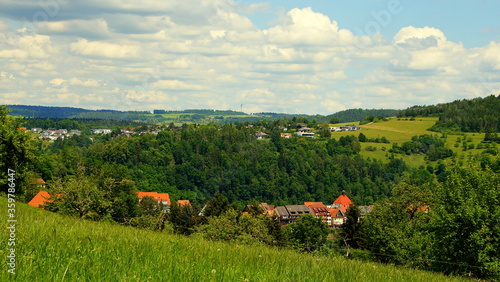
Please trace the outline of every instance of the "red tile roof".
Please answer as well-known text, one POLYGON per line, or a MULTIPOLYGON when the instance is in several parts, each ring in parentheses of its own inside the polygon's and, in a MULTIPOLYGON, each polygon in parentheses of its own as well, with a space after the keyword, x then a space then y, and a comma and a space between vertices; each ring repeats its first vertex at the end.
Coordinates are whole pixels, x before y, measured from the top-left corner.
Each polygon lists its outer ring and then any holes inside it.
POLYGON ((170 198, 168 193, 147 192, 135 192, 137 193, 139 198, 141 199, 144 197, 148 196, 158 201, 167 201, 167 203, 170 207, 171 203, 170 198))
POLYGON ((326 208, 326 204, 325 206, 322 202, 304 202, 304 206, 305 205, 309 207, 315 208, 316 207, 320 207, 324 208, 322 207, 326 208))
POLYGON ((181 206, 191 206, 190 201, 188 200, 177 200, 178 205, 181 206))
POLYGON ((29 203, 28 201, 28 205, 39 208, 40 206, 45 204, 45 202, 51 202, 53 201, 48 199, 51 197, 49 193, 47 191, 41 190, 29 203))
POLYGON ((343 217, 343 214, 341 210, 339 209, 329 209, 331 217, 334 218, 339 217, 343 217))
POLYGON ((349 207, 347 206, 353 205, 353 203, 346 194, 342 194, 332 203, 336 204, 340 204, 349 207))

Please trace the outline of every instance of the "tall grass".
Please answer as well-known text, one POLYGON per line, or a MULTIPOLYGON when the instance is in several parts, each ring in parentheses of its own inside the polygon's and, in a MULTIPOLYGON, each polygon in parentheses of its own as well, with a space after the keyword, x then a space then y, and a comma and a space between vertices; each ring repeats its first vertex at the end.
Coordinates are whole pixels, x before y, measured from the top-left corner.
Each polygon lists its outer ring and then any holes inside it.
MULTIPOLYGON (((18 203, 17 208, 18 228, 16 232, 17 247, 16 245, 17 265, 15 275, 8 273, 6 264, 8 251, 7 242, 8 230, 2 228, 0 255, 4 261, 0 268, 0 281, 179 281, 443 281, 451 278, 438 274, 350 260, 339 257, 320 257, 262 246, 248 246, 206 241, 201 239, 170 235, 131 228, 108 223, 86 221, 54 214, 18 203)), ((5 198, 0 198, 1 217, 6 219, 7 203, 5 198)))

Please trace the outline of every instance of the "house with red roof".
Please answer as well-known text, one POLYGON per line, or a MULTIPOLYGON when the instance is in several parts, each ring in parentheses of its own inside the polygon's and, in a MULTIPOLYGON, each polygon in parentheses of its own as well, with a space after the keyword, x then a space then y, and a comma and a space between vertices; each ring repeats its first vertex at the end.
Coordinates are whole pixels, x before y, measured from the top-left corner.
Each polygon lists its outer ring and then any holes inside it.
POLYGON ((169 210, 171 203, 170 198, 168 193, 147 192, 136 192, 140 200, 144 198, 145 197, 150 197, 152 198, 163 205, 163 210, 165 211, 169 210))
POLYGON ((177 204, 180 206, 191 206, 191 204, 189 200, 177 200, 177 204))
POLYGON ((42 190, 38 192, 38 193, 32 200, 28 202, 28 205, 38 208, 42 208, 43 210, 43 205, 47 202, 53 202, 50 199, 51 195, 46 191, 42 190))
POLYGON ((335 228, 339 228, 345 221, 345 214, 339 209, 331 208, 327 209, 329 210, 331 219, 331 225, 328 226, 335 228))
POLYGON ((350 206, 355 204, 351 201, 351 200, 345 193, 345 191, 342 191, 342 194, 332 203, 331 208, 338 209, 339 209, 345 214, 350 206))
POLYGON ((309 207, 317 218, 321 217, 323 222, 329 226, 331 226, 332 222, 331 221, 331 217, 330 212, 326 205, 321 202, 304 202, 304 205, 309 207))

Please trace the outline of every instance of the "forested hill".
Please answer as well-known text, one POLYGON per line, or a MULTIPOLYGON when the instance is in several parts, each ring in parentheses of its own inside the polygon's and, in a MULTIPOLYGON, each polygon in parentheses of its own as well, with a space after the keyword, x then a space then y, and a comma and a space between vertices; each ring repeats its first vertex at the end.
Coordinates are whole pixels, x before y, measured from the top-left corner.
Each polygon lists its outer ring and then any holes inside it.
POLYGON ((363 109, 359 108, 357 109, 350 109, 338 112, 328 116, 330 119, 334 118, 338 118, 342 123, 351 122, 362 121, 368 116, 375 116, 392 117, 397 115, 398 110, 392 109, 363 109))
POLYGON ((484 98, 481 97, 472 99, 457 100, 453 102, 427 106, 414 106, 399 112, 398 117, 404 117, 429 116, 439 116, 439 119, 431 129, 435 131, 451 131, 474 132, 500 132, 500 96, 491 95, 484 98))
MULTIPOLYGON (((9 105, 10 115, 30 117, 60 118, 66 118, 75 116, 83 113, 94 112, 93 110, 83 109, 84 108, 66 107, 38 106, 24 105, 9 105)), ((100 110, 97 112, 119 112, 112 110, 100 110)))

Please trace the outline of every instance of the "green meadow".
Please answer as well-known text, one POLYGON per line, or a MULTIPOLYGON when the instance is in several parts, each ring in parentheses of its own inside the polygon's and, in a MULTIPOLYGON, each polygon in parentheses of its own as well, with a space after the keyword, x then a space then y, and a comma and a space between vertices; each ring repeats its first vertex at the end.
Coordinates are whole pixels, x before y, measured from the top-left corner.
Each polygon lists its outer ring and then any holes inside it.
MULTIPOLYGON (((19 203, 16 204, 16 264, 15 275, 8 273, 7 256, 10 252, 7 242, 10 235, 8 229, 2 227, 0 255, 3 260, 0 269, 0 281, 448 281, 461 280, 439 274, 353 260, 348 260, 340 256, 331 257, 317 256, 262 246, 249 246, 207 241, 197 238, 192 238, 142 230, 108 223, 87 221, 55 214, 19 203)), ((1 217, 7 219, 7 202, 5 198, 0 198, 1 217)))
MULTIPOLYGON (((388 121, 361 125, 362 130, 353 132, 332 132, 332 137, 339 139, 341 136, 352 135, 358 136, 361 132, 370 139, 385 137, 391 142, 390 144, 367 142, 361 143, 361 155, 380 160, 384 162, 388 162, 388 151, 392 146, 393 143, 403 144, 405 142, 410 141, 413 136, 426 134, 435 135, 442 137, 441 133, 427 130, 437 121, 437 117, 418 117, 414 120, 391 118, 388 121), (365 149, 369 146, 375 147, 376 151, 368 151, 365 149)), ((469 155, 476 155, 481 153, 486 148, 478 149, 476 148, 484 139, 485 133, 462 133, 458 134, 448 134, 445 141, 446 147, 452 149, 459 160, 463 160, 467 159, 469 155), (463 150, 463 146, 464 136, 468 147, 472 143, 475 149, 463 150), (458 142, 458 147, 454 145, 458 142)), ((396 154, 395 158, 403 158, 405 162, 415 167, 426 165, 425 155, 408 155, 396 154)), ((444 162, 450 162, 449 159, 444 162)))

